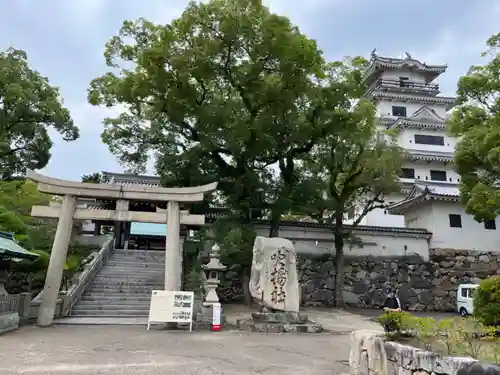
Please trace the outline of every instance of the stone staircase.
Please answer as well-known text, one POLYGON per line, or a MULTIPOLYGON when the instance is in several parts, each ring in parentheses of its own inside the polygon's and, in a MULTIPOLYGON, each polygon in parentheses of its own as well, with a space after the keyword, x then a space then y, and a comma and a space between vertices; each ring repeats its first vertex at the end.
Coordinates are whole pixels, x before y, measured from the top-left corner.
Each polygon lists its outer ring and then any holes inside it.
POLYGON ((92 317, 107 318, 148 318, 151 290, 164 290, 165 262, 165 251, 125 250, 116 249, 111 254, 106 264, 100 269, 80 300, 72 309, 71 317, 77 317, 88 318, 92 317))

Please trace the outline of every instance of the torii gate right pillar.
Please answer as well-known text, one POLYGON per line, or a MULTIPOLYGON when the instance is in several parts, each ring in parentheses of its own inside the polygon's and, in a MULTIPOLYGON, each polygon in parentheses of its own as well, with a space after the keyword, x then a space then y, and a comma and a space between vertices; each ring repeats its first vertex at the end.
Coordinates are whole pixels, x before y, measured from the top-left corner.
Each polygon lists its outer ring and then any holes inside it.
POLYGON ((179 202, 175 201, 169 201, 167 208, 167 224, 166 243, 165 266, 165 290, 170 291, 180 290, 181 284, 181 269, 178 268, 182 266, 182 250, 180 244, 180 211, 179 202))

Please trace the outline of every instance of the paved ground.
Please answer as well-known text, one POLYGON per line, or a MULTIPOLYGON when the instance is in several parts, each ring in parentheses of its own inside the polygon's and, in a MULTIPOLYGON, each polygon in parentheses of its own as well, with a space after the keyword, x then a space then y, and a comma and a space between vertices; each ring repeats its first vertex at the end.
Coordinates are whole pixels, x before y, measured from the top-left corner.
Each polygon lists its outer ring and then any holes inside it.
POLYGON ((241 333, 232 331, 216 332, 183 332, 159 330, 146 331, 142 326, 56 326, 49 328, 26 327, 0 337, 0 374, 67 374, 118 374, 122 375, 137 374, 194 374, 198 375, 213 374, 265 374, 339 374, 346 373, 349 347, 348 336, 327 334, 281 335, 248 333, 241 333))
MULTIPOLYGON (((321 324, 325 330, 331 333, 342 334, 346 334, 358 329, 365 329, 380 330, 381 328, 379 324, 373 322, 372 319, 380 314, 380 310, 376 310, 376 313, 364 315, 356 311, 346 311, 341 309, 321 308, 310 308, 301 310, 301 313, 306 314, 310 320, 321 324)), ((147 318, 117 318, 95 317, 69 317, 57 321, 58 324, 76 325, 85 324, 97 324, 101 325, 108 324, 133 325, 139 324, 143 326, 147 324, 147 318)), ((251 311, 259 311, 256 307, 252 308, 241 305, 233 305, 229 304, 224 306, 224 314, 229 324, 235 327, 238 319, 249 319, 251 311)))
MULTIPOLYGON (((186 332, 159 330, 146 331, 143 325, 114 326, 110 325, 83 326, 79 325, 56 325, 50 328, 25 327, 0 337, 0 374, 88 374, 170 374, 175 375, 194 374, 198 375, 211 374, 302 374, 340 374, 348 372, 349 338, 346 334, 357 329, 382 329, 371 320, 380 314, 380 310, 305 309, 301 312, 308 315, 310 319, 321 324, 330 333, 322 334, 287 334, 283 335, 246 333, 227 330, 220 332, 186 332)), ((247 318, 252 310, 245 306, 225 305, 225 314, 230 324, 235 324, 238 318, 247 318)), ((436 318, 452 317, 458 314, 421 313, 436 318)), ((139 323, 131 320, 130 325, 139 323)))

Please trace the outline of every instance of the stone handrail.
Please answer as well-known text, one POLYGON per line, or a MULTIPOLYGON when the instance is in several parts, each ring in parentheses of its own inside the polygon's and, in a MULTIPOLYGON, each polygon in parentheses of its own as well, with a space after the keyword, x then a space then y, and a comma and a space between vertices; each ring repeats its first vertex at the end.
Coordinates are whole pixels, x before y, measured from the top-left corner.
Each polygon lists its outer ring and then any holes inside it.
MULTIPOLYGON (((98 252, 93 253, 94 257, 89 263, 85 265, 83 271, 78 275, 76 283, 71 286, 65 293, 60 293, 58 298, 55 316, 60 317, 66 316, 70 314, 72 308, 81 297, 87 286, 93 279, 95 275, 100 268, 107 260, 114 247, 115 241, 114 237, 110 237, 102 246, 98 252)), ((40 306, 42 298, 43 290, 31 301, 31 318, 36 318, 37 314, 37 307, 40 306)))
POLYGON ((351 341, 349 363, 351 375, 360 375, 364 374, 375 375, 395 375, 399 374, 428 375, 434 374, 445 375, 495 375, 500 374, 500 369, 495 366, 483 364, 470 357, 463 357, 441 356, 435 353, 398 343, 384 340, 384 332, 365 330, 359 330, 351 332, 351 341))
POLYGON ((103 244, 100 250, 95 256, 89 264, 87 264, 81 274, 80 274, 76 283, 70 287, 66 294, 67 303, 62 312, 64 317, 65 316, 69 315, 73 306, 79 301, 86 288, 93 279, 103 264, 105 264, 114 248, 115 242, 115 238, 113 237, 103 244))

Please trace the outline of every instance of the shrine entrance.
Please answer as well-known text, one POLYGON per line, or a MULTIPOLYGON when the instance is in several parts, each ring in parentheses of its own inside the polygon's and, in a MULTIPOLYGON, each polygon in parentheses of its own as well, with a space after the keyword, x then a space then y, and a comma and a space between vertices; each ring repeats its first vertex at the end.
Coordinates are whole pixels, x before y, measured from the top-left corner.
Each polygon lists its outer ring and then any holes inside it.
POLYGON ((149 187, 120 184, 105 184, 85 183, 56 179, 28 170, 27 177, 38 184, 38 191, 45 193, 62 197, 62 203, 59 207, 47 206, 33 206, 31 215, 35 217, 59 218, 48 268, 37 322, 39 326, 50 326, 53 320, 65 262, 74 219, 82 220, 112 221, 117 223, 136 222, 166 224, 167 230, 165 264, 165 290, 179 290, 181 281, 182 250, 180 244, 180 224, 199 226, 205 225, 205 215, 192 215, 187 211, 180 210, 180 203, 191 203, 203 201, 205 195, 215 191, 217 187, 217 182, 201 186, 178 188, 149 187), (80 208, 75 205, 78 198, 87 198, 111 201, 113 206, 109 209, 80 208), (166 209, 158 208, 156 212, 136 211, 129 210, 130 202, 167 203, 166 209))

